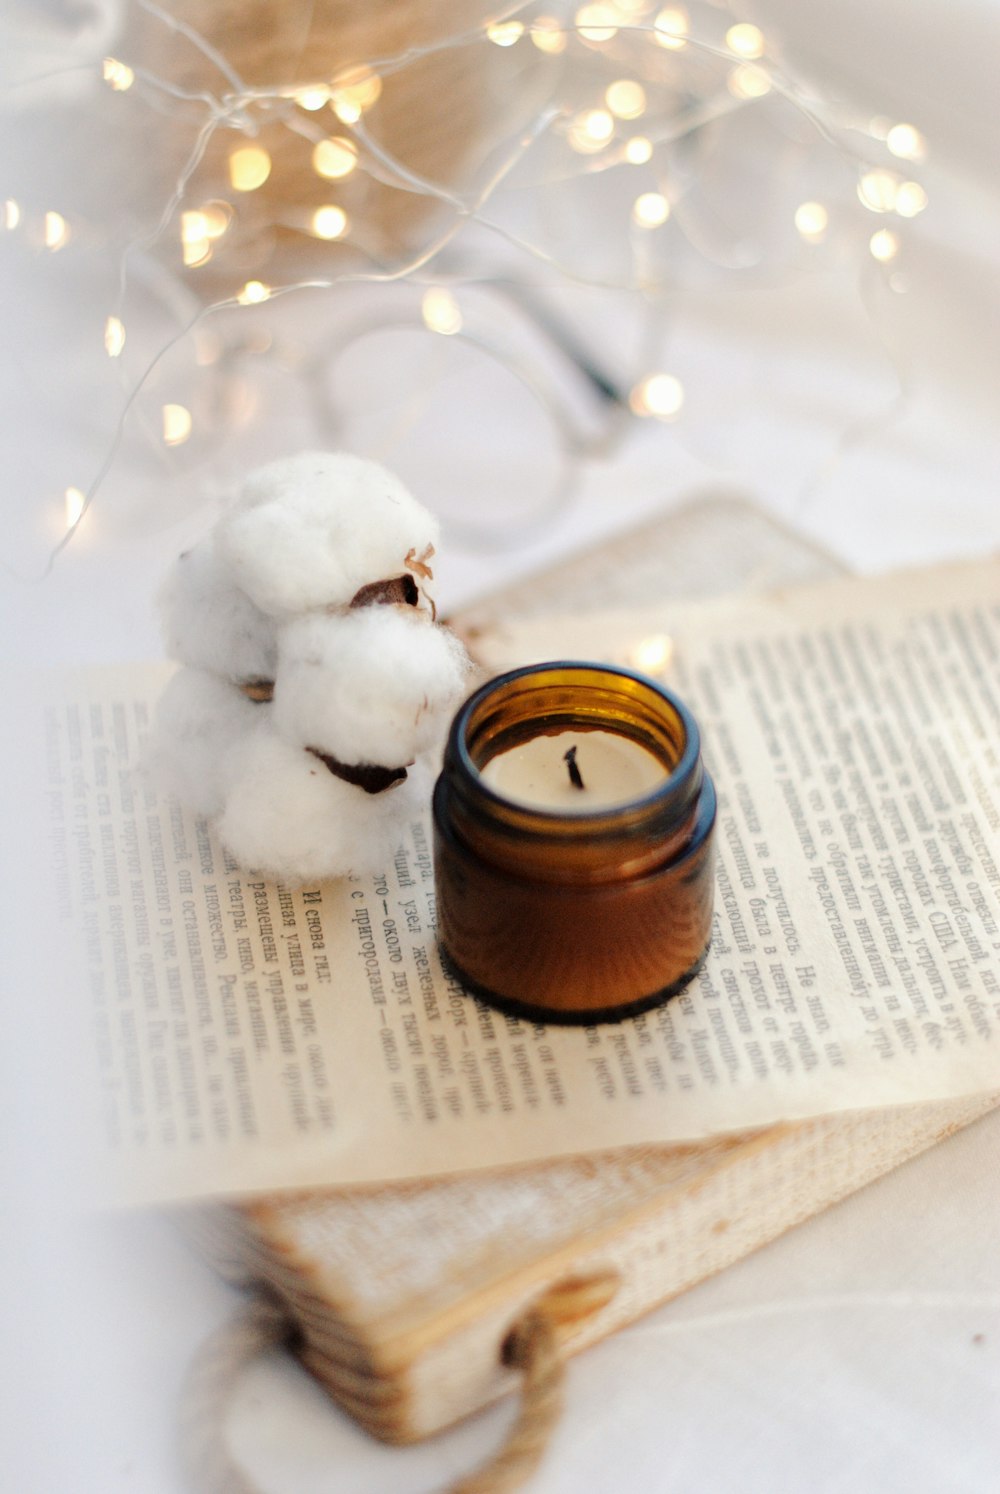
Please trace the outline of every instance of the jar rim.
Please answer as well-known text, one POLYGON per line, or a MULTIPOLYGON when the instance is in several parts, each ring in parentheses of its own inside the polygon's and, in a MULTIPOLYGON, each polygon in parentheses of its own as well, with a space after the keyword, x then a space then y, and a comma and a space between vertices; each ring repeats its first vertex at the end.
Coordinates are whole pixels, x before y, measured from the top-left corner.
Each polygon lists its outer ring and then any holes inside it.
MULTIPOLYGON (((660 814, 679 800, 687 802, 692 791, 697 792, 701 751, 700 731, 692 712, 673 692, 649 676, 624 666, 587 660, 554 660, 525 665, 505 672, 486 681, 465 701, 452 722, 445 754, 445 766, 453 765, 496 809, 513 810, 526 821, 542 829, 571 824, 583 831, 607 822, 609 816, 660 814), (623 682, 622 695, 635 697, 643 691, 652 701, 665 705, 679 724, 682 736, 677 760, 670 765, 664 780, 649 791, 613 807, 567 812, 512 801, 494 789, 481 773, 469 744, 469 729, 489 698, 515 687, 519 681, 528 681, 540 692, 554 687, 559 676, 577 676, 580 690, 586 691, 586 677, 623 682)), ((640 740, 640 733, 621 731, 621 735, 640 740)), ((611 730, 603 717, 594 724, 611 730)))

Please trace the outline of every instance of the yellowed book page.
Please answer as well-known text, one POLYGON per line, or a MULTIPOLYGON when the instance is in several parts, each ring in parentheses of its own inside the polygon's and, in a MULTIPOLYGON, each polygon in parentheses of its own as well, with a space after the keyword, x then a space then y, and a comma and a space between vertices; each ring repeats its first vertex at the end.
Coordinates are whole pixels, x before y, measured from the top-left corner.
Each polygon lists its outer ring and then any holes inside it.
POLYGON ((673 645, 664 674, 697 712, 720 795, 718 888, 713 946, 702 976, 666 1006, 623 1024, 580 1029, 533 1026, 482 1007, 443 973, 437 951, 430 823, 410 825, 400 852, 378 877, 289 889, 239 872, 202 823, 159 796, 139 767, 152 704, 166 677, 162 668, 96 671, 55 692, 47 712, 50 819, 67 931, 77 940, 75 1000, 91 1014, 79 1066, 93 1072, 77 1137, 94 1164, 88 1185, 110 1199, 143 1201, 432 1175, 636 1143, 681 1141, 796 1118, 969 1095, 1000 1088, 1000 567, 986 562, 874 581, 836 582, 763 600, 676 606, 510 626, 477 645, 495 668, 544 655, 633 660, 643 641, 669 634, 673 645))

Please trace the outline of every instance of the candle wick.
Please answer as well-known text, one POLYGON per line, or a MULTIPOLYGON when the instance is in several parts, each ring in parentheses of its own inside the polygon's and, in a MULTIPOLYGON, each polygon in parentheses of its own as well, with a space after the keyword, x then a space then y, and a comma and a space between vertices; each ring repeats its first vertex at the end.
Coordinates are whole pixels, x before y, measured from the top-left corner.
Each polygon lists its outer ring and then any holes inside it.
POLYGON ((573 745, 564 753, 563 757, 566 762, 571 783, 578 789, 583 790, 585 786, 581 773, 576 761, 577 746, 573 745))

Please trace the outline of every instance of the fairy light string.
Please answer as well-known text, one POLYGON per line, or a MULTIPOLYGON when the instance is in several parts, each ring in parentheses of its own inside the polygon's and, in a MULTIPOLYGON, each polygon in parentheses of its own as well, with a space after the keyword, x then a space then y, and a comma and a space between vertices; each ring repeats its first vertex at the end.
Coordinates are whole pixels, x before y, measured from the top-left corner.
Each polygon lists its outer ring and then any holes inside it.
MULTIPOLYGON (((778 102, 790 108, 855 181, 854 210, 842 199, 804 195, 789 223, 804 253, 822 253, 856 212, 850 230, 859 266, 866 261, 890 281, 912 221, 928 206, 927 191, 916 175, 929 147, 918 127, 908 121, 862 120, 812 97, 777 61, 762 29, 716 7, 653 6, 646 0, 586 3, 571 11, 524 1, 497 8, 490 18, 317 77, 303 56, 300 77, 273 87, 249 84, 231 59, 189 21, 148 0, 133 0, 133 7, 200 56, 207 72, 197 88, 162 73, 124 47, 96 65, 107 96, 146 102, 171 130, 175 114, 195 134, 158 213, 119 250, 116 299, 102 317, 103 350, 124 369, 131 270, 137 256, 156 254, 194 295, 198 309, 128 384, 108 452, 90 484, 76 486, 65 532, 50 553, 47 570, 75 534, 109 471, 135 401, 168 351, 222 310, 234 312, 301 291, 328 291, 355 282, 461 286, 453 265, 437 271, 436 262, 468 223, 565 283, 640 293, 655 308, 683 293, 652 249, 665 228, 699 252, 679 205, 687 191, 674 154, 728 118, 778 102), (491 164, 478 185, 435 179, 409 163, 372 125, 391 80, 430 58, 478 48, 523 60, 533 112, 504 140, 491 142, 491 164), (611 171, 642 173, 620 225, 629 269, 616 276, 573 261, 566 252, 508 220, 501 189, 530 161, 533 191, 611 171), (227 293, 206 298, 200 288, 234 276, 226 252, 243 219, 297 236, 334 256, 329 273, 275 283, 255 269, 227 293), (364 229, 364 206, 355 209, 339 188, 363 182, 436 205, 446 218, 430 222, 424 242, 405 251, 364 229), (273 131, 311 147, 315 200, 292 204, 281 198, 273 131), (227 181, 203 180, 202 168, 223 131, 234 136, 226 155, 227 181)), ((684 424, 684 389, 667 368, 639 370, 628 401, 634 414, 684 424)), ((46 253, 62 252, 76 235, 74 220, 55 203, 43 211, 41 237, 46 253)), ((191 432, 191 412, 173 402, 163 417, 162 441, 181 445, 191 432)), ((0 224, 5 235, 23 234, 30 209, 13 195, 4 201, 0 224)), ((448 94, 430 103, 447 123, 448 94)))

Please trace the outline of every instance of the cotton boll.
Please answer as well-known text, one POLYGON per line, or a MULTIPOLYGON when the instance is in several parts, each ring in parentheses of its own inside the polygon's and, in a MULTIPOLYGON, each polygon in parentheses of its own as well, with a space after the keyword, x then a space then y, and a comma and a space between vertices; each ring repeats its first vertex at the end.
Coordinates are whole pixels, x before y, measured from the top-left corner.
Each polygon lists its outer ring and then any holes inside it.
POLYGON ((279 633, 279 660, 273 709, 276 730, 294 744, 318 749, 345 764, 369 763, 390 767, 408 763, 442 736, 448 712, 464 694, 470 663, 458 638, 416 611, 399 607, 375 606, 336 616, 310 615, 284 624, 279 633))
POLYGON ((400 844, 404 826, 424 809, 431 789, 427 776, 417 773, 383 794, 369 795, 335 777, 317 757, 287 743, 271 731, 261 732, 242 742, 230 761, 231 785, 217 829, 223 844, 242 866, 289 883, 374 871, 391 859, 400 844))
POLYGON ((437 522, 409 493, 399 480, 377 464, 347 454, 306 453, 269 464, 248 477, 236 508, 221 520, 217 530, 219 550, 232 569, 236 582, 263 612, 282 618, 311 609, 346 605, 363 585, 413 570, 426 596, 431 579, 420 569, 439 538, 437 522))
POLYGON ((178 560, 161 596, 168 650, 186 665, 171 682, 156 713, 152 755, 159 779, 193 810, 211 818, 224 844, 240 865, 287 881, 329 877, 378 868, 395 854, 406 822, 426 812, 432 775, 417 758, 443 736, 450 710, 463 695, 470 664, 458 639, 432 622, 429 587, 437 524, 393 476, 374 464, 345 455, 308 454, 265 467, 250 476, 237 503, 206 540, 178 560), (337 764, 408 769, 400 781, 376 793, 372 775, 352 784, 339 775, 337 764), (237 686, 255 680, 273 682, 274 702, 255 704, 237 686))
POLYGON ((276 665, 276 633, 273 619, 261 612, 236 584, 230 567, 221 555, 211 535, 176 560, 159 597, 165 641, 169 656, 183 663, 213 671, 235 681, 273 678, 276 665))
POLYGON ((146 759, 148 769, 164 791, 172 793, 196 813, 211 817, 221 813, 230 782, 231 772, 229 761, 235 745, 259 731, 269 708, 255 705, 235 686, 202 669, 182 668, 173 676, 157 704, 146 759))

